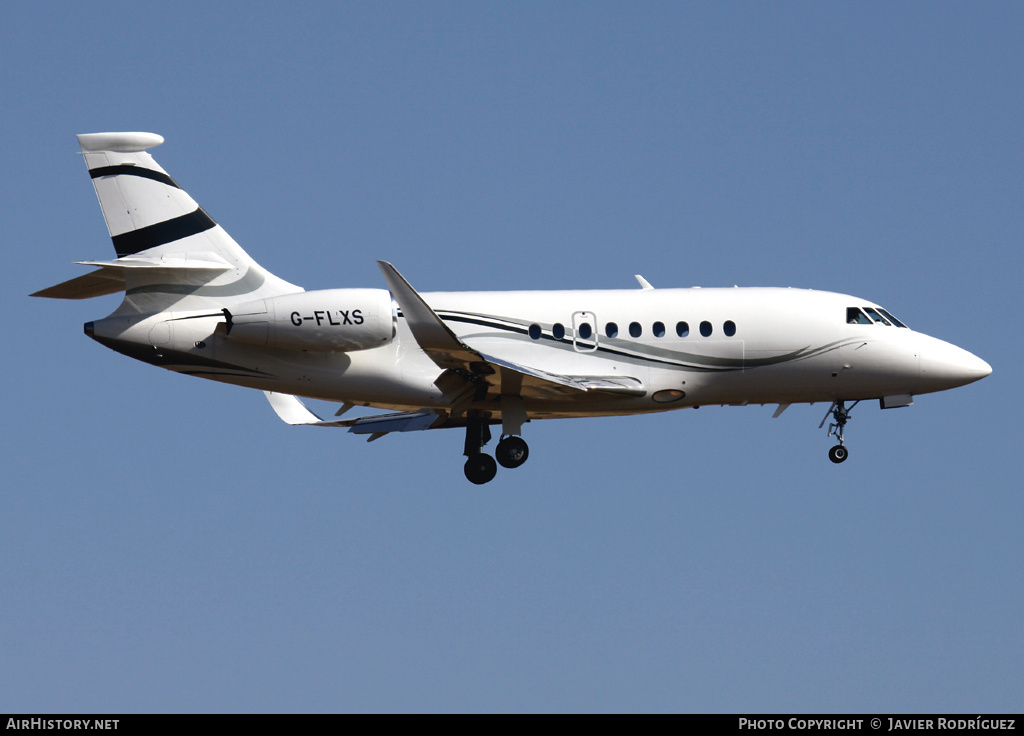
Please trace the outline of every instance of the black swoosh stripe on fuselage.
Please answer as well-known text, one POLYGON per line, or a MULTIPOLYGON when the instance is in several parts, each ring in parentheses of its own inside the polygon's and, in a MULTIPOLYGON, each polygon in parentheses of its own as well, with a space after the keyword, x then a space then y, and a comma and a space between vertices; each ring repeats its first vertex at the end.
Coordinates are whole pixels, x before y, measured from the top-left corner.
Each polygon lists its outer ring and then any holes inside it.
MULTIPOLYGON (((845 345, 848 341, 835 341, 812 349, 808 346, 778 356, 750 359, 723 358, 712 356, 697 356, 686 353, 679 353, 699 361, 706 361, 712 365, 702 365, 665 358, 660 358, 610 347, 599 343, 595 351, 653 364, 667 365, 697 372, 731 372, 748 368, 762 367, 810 358, 836 349, 845 345)), ((442 319, 487 327, 517 334, 528 334, 528 329, 508 320, 483 315, 443 311, 438 313, 442 319)), ((572 345, 572 339, 558 339, 548 334, 542 334, 541 338, 568 347, 572 345)))
POLYGON ((148 364, 166 368, 181 373, 193 373, 206 372, 219 375, 231 375, 258 378, 274 378, 272 374, 243 366, 178 350, 106 337, 93 336, 94 340, 114 351, 148 364))

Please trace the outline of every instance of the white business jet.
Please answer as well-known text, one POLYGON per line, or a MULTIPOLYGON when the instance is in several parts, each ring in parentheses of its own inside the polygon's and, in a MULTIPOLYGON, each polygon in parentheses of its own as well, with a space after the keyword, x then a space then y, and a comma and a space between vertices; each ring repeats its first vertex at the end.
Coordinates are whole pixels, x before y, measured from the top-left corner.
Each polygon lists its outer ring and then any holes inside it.
POLYGON ((389 262, 378 262, 388 289, 337 289, 306 291, 262 269, 146 152, 164 141, 152 133, 125 132, 78 135, 116 253, 116 259, 79 262, 97 269, 32 295, 76 300, 124 291, 123 303, 108 317, 85 324, 85 334, 113 350, 172 371, 263 390, 279 417, 289 424, 344 428, 373 440, 389 433, 457 427, 465 430, 466 478, 481 485, 496 476, 496 460, 482 451, 498 424, 497 463, 512 469, 527 461, 529 448, 521 436, 524 423, 537 419, 638 414, 709 405, 777 404, 776 417, 793 403, 827 402, 828 435, 838 442, 828 453, 835 464, 848 458, 843 434, 853 405, 877 398, 882 409, 910 406, 914 395, 952 389, 990 374, 990 365, 963 349, 912 330, 878 304, 843 294, 785 288, 659 289, 638 275, 639 288, 628 290, 418 293, 389 262), (334 418, 317 417, 298 396, 342 403, 334 418), (353 419, 340 417, 355 405, 392 410, 384 414, 353 419))

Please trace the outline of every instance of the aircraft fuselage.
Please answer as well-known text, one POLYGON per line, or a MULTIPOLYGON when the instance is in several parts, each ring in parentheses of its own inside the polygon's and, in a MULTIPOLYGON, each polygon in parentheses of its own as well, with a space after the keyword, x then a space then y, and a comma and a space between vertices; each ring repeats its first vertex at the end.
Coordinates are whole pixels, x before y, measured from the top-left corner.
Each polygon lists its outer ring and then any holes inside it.
MULTIPOLYGON (((849 307, 878 307, 864 299, 829 292, 778 288, 692 288, 585 291, 426 293, 422 295, 455 334, 473 348, 555 374, 635 378, 644 388, 643 396, 589 393, 525 401, 530 415, 550 417, 626 414, 717 404, 807 403, 929 393, 964 385, 988 374, 989 366, 966 351, 930 336, 886 323, 849 324, 845 318, 849 307)), ((264 390, 393 409, 446 408, 451 400, 434 384, 442 371, 418 346, 402 316, 397 316, 395 340, 378 348, 348 352, 264 349, 233 341, 225 332, 222 314, 205 310, 191 313, 165 312, 157 315, 114 317, 90 323, 91 336, 116 350, 174 371, 264 390)), ((345 312, 326 302, 320 311, 321 323, 345 329, 345 312)), ((469 407, 483 410, 495 402, 493 395, 469 407)), ((311 329, 298 317, 291 316, 298 330, 311 329)))

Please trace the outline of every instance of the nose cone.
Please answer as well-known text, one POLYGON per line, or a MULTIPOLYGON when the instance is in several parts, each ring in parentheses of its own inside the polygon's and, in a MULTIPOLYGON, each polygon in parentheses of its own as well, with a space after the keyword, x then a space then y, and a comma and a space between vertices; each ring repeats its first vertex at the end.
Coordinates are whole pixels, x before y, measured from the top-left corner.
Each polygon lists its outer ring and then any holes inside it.
POLYGON ((967 351, 945 342, 934 340, 923 346, 920 356, 920 369, 922 378, 933 391, 953 388, 975 382, 989 375, 993 371, 988 363, 967 351))

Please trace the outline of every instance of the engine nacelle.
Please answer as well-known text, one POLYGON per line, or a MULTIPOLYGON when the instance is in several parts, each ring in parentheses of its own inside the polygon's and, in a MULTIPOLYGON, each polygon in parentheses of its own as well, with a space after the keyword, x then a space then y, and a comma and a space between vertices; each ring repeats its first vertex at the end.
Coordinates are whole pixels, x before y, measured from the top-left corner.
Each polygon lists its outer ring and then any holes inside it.
POLYGON ((381 289, 332 289, 296 293, 253 301, 225 311, 227 321, 227 337, 231 340, 269 348, 348 352, 374 348, 390 343, 396 334, 397 318, 390 293, 381 289))

